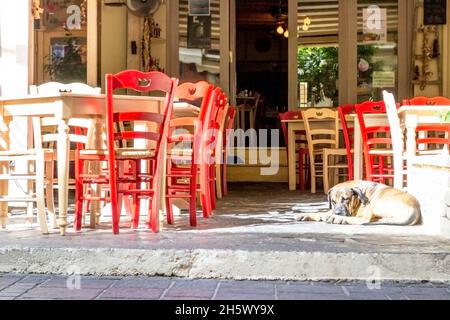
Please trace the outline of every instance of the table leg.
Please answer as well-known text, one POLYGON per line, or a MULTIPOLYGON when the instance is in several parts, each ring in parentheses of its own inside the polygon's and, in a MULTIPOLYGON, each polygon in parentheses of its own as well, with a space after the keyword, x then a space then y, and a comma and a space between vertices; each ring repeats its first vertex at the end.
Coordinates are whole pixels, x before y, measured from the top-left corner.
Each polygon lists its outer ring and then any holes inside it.
MULTIPOLYGON (((9 140, 8 125, 0 114, 0 150, 9 150, 9 140)), ((0 228, 5 229, 7 225, 8 215, 8 202, 0 202, 0 228)), ((8 180, 0 180, 0 196, 7 196, 9 191, 8 188, 8 180)), ((0 162, 0 174, 6 174, 8 169, 8 162, 0 162)), ((3 113, 3 110, 0 112, 3 113)))
POLYGON ((354 180, 359 181, 357 180, 362 180, 364 179, 363 174, 363 155, 362 140, 360 126, 357 116, 354 119, 354 175, 354 180))
POLYGON ((58 126, 57 154, 58 180, 58 197, 59 219, 58 223, 60 228, 60 232, 63 237, 66 233, 67 223, 68 194, 69 162, 69 127, 65 121, 58 126))
POLYGON ((290 123, 287 124, 288 128, 288 159, 289 181, 289 188, 291 191, 295 191, 297 183, 296 182, 296 152, 295 139, 294 124, 290 123))
POLYGON ((412 166, 412 160, 413 158, 416 154, 416 130, 418 122, 417 116, 415 115, 406 115, 405 122, 405 124, 407 132, 407 143, 406 147, 407 153, 407 189, 409 186, 409 181, 410 177, 409 173, 411 172, 412 166))

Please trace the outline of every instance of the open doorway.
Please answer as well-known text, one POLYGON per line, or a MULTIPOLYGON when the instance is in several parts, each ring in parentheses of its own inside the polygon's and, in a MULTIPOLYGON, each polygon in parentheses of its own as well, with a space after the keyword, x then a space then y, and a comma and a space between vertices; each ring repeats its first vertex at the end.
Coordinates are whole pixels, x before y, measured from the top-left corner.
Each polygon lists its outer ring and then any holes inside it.
POLYGON ((256 113, 248 114, 244 122, 240 127, 245 126, 245 130, 254 125, 254 129, 273 129, 278 128, 278 113, 288 109, 288 46, 287 19, 288 5, 287 0, 236 0, 236 71, 237 93, 237 105, 257 103, 256 113), (245 98, 259 94, 259 99, 247 99, 245 98), (253 115, 255 123, 251 123, 253 115))

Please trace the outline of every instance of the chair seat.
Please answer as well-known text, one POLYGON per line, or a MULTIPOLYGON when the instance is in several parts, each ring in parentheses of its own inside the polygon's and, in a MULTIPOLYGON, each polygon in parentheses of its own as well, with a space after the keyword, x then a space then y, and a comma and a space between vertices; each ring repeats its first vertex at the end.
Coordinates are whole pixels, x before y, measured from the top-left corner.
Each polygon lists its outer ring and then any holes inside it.
MULTIPOLYGON (((152 158, 155 156, 155 150, 145 149, 119 148, 121 149, 115 149, 115 155, 116 159, 131 159, 152 158)), ((101 150, 87 149, 85 150, 81 150, 80 153, 81 156, 108 156, 108 150, 101 150)))
MULTIPOLYGON (((4 151, 0 151, 0 156, 6 157, 11 156, 32 156, 37 154, 36 151, 36 149, 28 149, 26 150, 20 150, 14 151, 10 150, 4 151)), ((53 154, 53 150, 49 149, 41 149, 47 154, 53 154)))
POLYGON ((391 149, 392 150, 386 149, 373 149, 369 151, 369 154, 372 155, 393 155, 393 150, 391 149))

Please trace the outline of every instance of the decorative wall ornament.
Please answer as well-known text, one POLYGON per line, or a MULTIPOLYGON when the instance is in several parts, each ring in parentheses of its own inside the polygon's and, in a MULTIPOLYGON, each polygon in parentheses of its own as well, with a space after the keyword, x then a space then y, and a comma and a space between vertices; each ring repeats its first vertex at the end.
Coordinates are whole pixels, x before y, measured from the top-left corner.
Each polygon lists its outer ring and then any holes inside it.
POLYGON ((437 26, 428 26, 419 28, 419 31, 423 32, 422 60, 422 71, 419 77, 420 81, 420 88, 423 92, 431 78, 435 75, 430 69, 430 62, 438 52, 434 53, 434 49, 437 49, 439 52, 439 43, 431 42, 430 38, 434 34, 436 40, 439 41, 439 31, 437 26))
POLYGON ((40 0, 34 0, 32 1, 31 14, 34 20, 40 20, 41 18, 41 14, 45 11, 41 8, 40 7, 40 0))

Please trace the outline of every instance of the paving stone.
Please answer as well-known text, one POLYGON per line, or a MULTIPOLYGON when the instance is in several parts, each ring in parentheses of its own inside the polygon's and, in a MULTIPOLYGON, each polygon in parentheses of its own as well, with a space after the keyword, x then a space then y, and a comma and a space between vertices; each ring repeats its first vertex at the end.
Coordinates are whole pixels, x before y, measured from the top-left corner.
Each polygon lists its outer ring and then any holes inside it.
POLYGON ((16 298, 13 296, 4 296, 6 297, 1 296, 1 293, 0 296, 0 300, 13 300, 16 298))
POLYGON ((115 282, 113 287, 119 288, 123 287, 130 288, 137 288, 160 289, 165 289, 169 287, 173 280, 169 278, 136 278, 125 278, 115 282))
POLYGON ((111 299, 109 298, 115 299, 119 298, 126 299, 159 299, 162 295, 164 291, 160 289, 138 288, 109 288, 102 293, 98 298, 101 299, 111 299))
POLYGON ((4 288, 8 287, 24 278, 26 276, 21 275, 9 274, 3 274, 5 275, 0 275, 0 290, 4 289, 4 288))
POLYGON ((408 296, 413 295, 422 295, 426 296, 431 295, 445 296, 450 297, 450 295, 448 291, 444 288, 432 288, 412 287, 402 287, 402 292, 408 296))
MULTIPOLYGON (((86 288, 87 289, 105 289, 109 287, 118 281, 116 280, 101 279, 95 278, 90 278, 82 277, 80 280, 80 285, 82 289, 86 288)), ((40 287, 47 288, 67 288, 67 277, 63 278, 56 278, 50 279, 40 285, 40 287)))
POLYGON ((85 300, 89 300, 93 299, 99 295, 103 291, 99 289, 84 289, 76 290, 78 289, 73 290, 62 288, 48 288, 38 287, 29 291, 21 297, 26 298, 31 298, 54 299, 68 299, 85 300))
POLYGON ((432 293, 428 294, 420 294, 422 295, 407 294, 407 297, 411 300, 446 300, 446 301, 450 300, 450 295, 444 295, 433 293, 435 294, 432 293))
POLYGON ((286 292, 284 293, 278 293, 278 300, 332 300, 349 300, 351 299, 343 294, 312 294, 297 292, 286 292))
POLYGON ((275 300, 275 298, 274 294, 246 293, 230 293, 227 292, 223 293, 218 293, 214 299, 215 300, 231 300, 235 301, 240 300, 244 301, 253 300, 275 300))
MULTIPOLYGON (((276 284, 271 282, 266 282, 244 281, 238 281, 234 282, 224 282, 220 283, 220 288, 219 286, 218 294, 230 294, 234 293, 239 294, 256 294, 273 295, 275 291, 276 284)), ((280 285, 284 285, 281 282, 280 285)))
POLYGON ((217 287, 219 281, 205 280, 198 280, 194 281, 188 280, 178 280, 168 291, 165 296, 168 297, 189 297, 208 298, 212 298, 217 287))
POLYGON ((47 275, 29 275, 20 280, 19 281, 18 283, 30 283, 39 284, 44 282, 47 281, 52 278, 51 276, 47 275))
POLYGON ((333 285, 325 285, 327 286, 300 284, 293 284, 291 283, 287 285, 277 285, 277 289, 278 293, 294 293, 317 294, 330 294, 334 293, 339 294, 343 294, 342 290, 339 286, 333 285))

